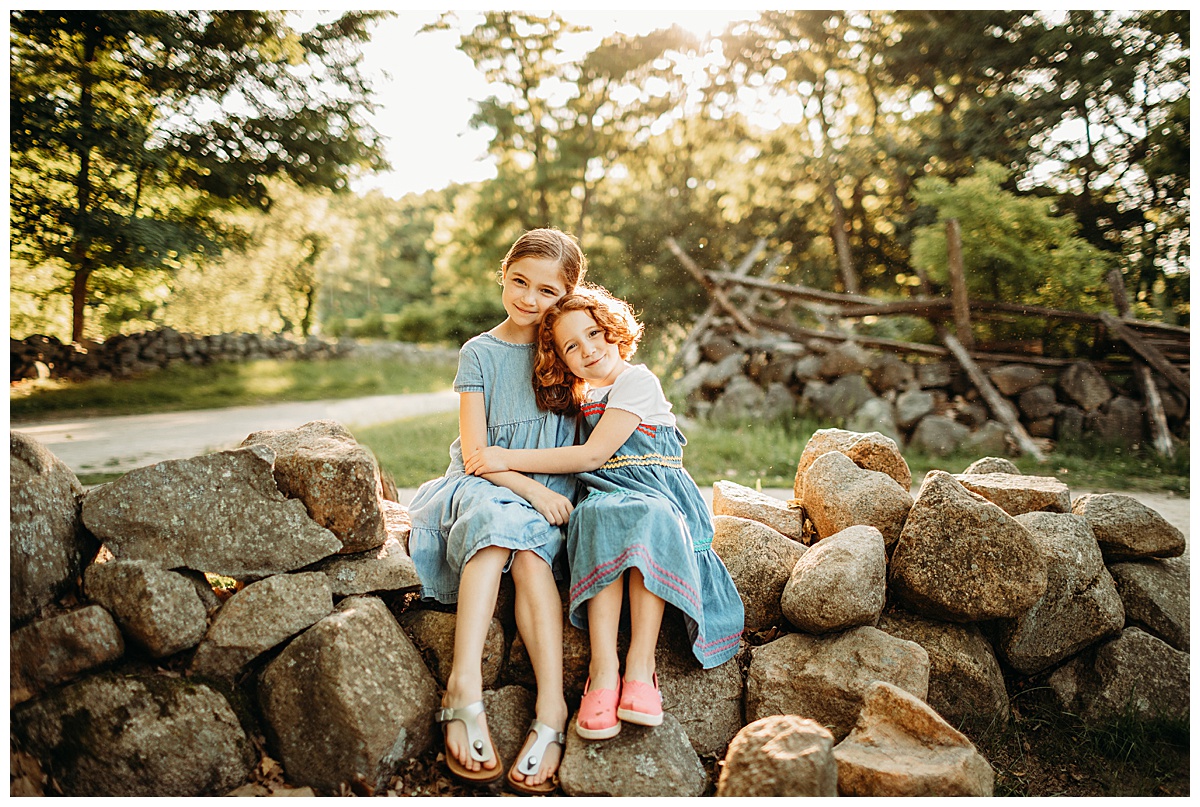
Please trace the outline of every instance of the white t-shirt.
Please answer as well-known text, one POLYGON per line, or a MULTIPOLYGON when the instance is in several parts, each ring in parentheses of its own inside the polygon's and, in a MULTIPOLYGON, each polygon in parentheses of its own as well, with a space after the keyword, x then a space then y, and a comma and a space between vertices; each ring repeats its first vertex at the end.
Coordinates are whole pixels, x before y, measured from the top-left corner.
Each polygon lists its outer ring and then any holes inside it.
POLYGON ((631 365, 619 375, 612 385, 588 389, 588 400, 599 400, 608 392, 607 406, 629 412, 638 416, 643 423, 659 426, 676 426, 676 417, 671 413, 672 405, 665 397, 658 377, 643 364, 631 365))

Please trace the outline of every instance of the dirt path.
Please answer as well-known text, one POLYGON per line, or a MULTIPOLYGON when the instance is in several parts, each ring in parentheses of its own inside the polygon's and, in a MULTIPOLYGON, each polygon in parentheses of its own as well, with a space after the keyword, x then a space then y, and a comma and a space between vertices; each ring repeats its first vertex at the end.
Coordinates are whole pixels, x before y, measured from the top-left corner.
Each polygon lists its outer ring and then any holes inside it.
POLYGON ((103 417, 38 423, 11 423, 10 428, 33 436, 63 461, 77 474, 123 472, 170 459, 180 459, 235 447, 253 431, 296 428, 312 420, 333 419, 350 429, 420 415, 457 410, 458 394, 448 390, 438 392, 375 396, 351 399, 287 403, 141 415, 103 417))

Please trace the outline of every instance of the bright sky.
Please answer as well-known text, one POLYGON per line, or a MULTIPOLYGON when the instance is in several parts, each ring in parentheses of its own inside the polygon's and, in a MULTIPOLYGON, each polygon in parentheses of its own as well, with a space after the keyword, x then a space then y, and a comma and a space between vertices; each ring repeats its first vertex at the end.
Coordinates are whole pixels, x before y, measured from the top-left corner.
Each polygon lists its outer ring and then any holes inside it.
MULTIPOLYGON (((452 182, 470 182, 494 177, 495 170, 486 153, 489 133, 468 126, 476 103, 489 95, 487 84, 468 57, 457 49, 458 33, 450 30, 418 34, 420 27, 439 18, 438 11, 397 11, 396 16, 376 26, 371 43, 364 48, 364 67, 375 80, 378 107, 373 124, 386 139, 385 150, 394 170, 363 179, 354 186, 357 191, 377 188, 390 197, 444 187, 452 182)), ((698 35, 720 32, 731 20, 754 17, 753 12, 725 11, 616 11, 608 12, 559 10, 560 15, 572 23, 589 26, 593 32, 579 36, 574 44, 580 57, 616 30, 636 36, 677 23, 698 35)), ((473 12, 464 10, 458 16, 470 26, 473 12)))

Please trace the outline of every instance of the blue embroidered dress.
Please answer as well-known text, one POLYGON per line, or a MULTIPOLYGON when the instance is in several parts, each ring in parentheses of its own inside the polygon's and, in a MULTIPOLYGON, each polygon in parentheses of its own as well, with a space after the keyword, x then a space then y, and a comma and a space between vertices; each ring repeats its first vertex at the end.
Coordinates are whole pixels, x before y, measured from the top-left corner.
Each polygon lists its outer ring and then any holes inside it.
MULTIPOLYGON (((421 485, 409 506, 412 525, 408 547, 422 583, 422 597, 450 604, 457 601, 462 566, 480 549, 493 545, 515 550, 533 550, 551 565, 561 580, 560 558, 564 543, 564 529, 550 524, 532 505, 511 490, 465 473, 460 441, 457 437, 450 448, 450 465, 443 476, 421 485)), ((538 409, 532 387, 534 345, 508 343, 485 332, 469 341, 461 348, 458 369, 453 388, 457 392, 481 392, 484 396, 489 445, 520 449, 558 447, 574 443, 574 420, 538 409)), ((565 475, 528 474, 532 479, 572 499, 577 486, 573 478, 565 475)))
MULTIPOLYGON (((571 572, 569 607, 571 624, 586 630, 587 622, 586 602, 634 566, 642 572, 647 589, 684 613, 695 657, 705 669, 722 664, 736 654, 744 626, 744 607, 728 571, 712 548, 713 526, 709 508, 698 488, 682 464, 683 435, 676 427, 643 422, 610 460, 594 472, 576 474, 588 491, 572 512, 568 528, 567 551, 571 572)), ((581 441, 586 441, 606 409, 608 392, 601 399, 584 404, 581 441)), ((634 366, 624 372, 654 376, 642 366, 634 366)))

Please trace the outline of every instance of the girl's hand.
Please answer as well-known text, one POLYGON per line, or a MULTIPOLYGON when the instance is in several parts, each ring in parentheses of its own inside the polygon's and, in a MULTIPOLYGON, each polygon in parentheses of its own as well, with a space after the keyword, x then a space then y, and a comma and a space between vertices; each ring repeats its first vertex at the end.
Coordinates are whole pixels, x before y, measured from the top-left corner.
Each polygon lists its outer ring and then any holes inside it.
POLYGON ((573 509, 570 499, 546 488, 542 488, 529 498, 530 504, 552 525, 561 526, 566 524, 573 509))
POLYGON ((491 446, 481 449, 470 457, 464 460, 465 471, 469 474, 480 475, 491 473, 495 473, 512 470, 505 457, 507 450, 499 447, 491 446))

